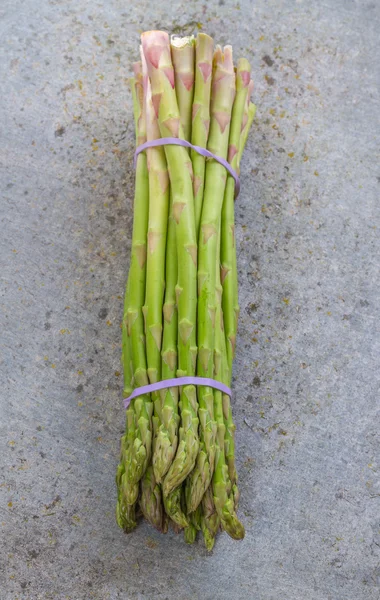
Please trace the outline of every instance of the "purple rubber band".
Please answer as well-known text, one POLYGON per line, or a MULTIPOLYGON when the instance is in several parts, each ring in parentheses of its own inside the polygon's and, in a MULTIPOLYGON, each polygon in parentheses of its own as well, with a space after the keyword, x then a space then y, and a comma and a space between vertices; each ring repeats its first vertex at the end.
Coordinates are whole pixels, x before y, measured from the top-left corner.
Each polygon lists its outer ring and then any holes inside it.
POLYGON ((130 396, 124 399, 124 407, 127 409, 132 399, 142 395, 168 388, 186 385, 201 385, 211 387, 220 391, 221 391, 231 397, 232 393, 231 389, 226 385, 214 379, 194 376, 186 376, 184 377, 174 378, 139 387, 134 390, 130 396))
POLYGON ((237 173, 225 159, 216 155, 204 148, 194 145, 187 141, 182 139, 171 137, 165 137, 143 143, 136 148, 134 159, 134 165, 136 169, 137 156, 143 151, 149 148, 154 147, 168 145, 178 145, 192 149, 201 155, 207 158, 211 158, 215 160, 225 167, 235 181, 235 200, 240 191, 240 181, 237 173))

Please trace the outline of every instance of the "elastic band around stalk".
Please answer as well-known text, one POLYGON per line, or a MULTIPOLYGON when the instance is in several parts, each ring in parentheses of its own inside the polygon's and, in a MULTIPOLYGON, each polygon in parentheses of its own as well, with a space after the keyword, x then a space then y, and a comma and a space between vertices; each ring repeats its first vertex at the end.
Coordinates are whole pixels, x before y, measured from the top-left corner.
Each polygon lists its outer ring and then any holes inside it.
POLYGON ((226 385, 211 378, 192 376, 186 376, 182 377, 169 379, 143 386, 136 388, 129 397, 128 397, 123 400, 125 409, 127 409, 132 399, 133 399, 139 396, 164 389, 186 385, 200 385, 214 388, 226 394, 231 397, 232 393, 231 389, 226 385))
POLYGON ((186 140, 172 137, 166 137, 146 142, 138 146, 136 149, 134 157, 134 165, 136 169, 137 156, 143 151, 149 148, 167 145, 177 145, 193 149, 199 154, 207 158, 211 158, 215 160, 225 167, 226 169, 235 180, 235 200, 240 192, 240 182, 238 174, 231 166, 226 159, 218 156, 206 149, 192 144, 186 140))

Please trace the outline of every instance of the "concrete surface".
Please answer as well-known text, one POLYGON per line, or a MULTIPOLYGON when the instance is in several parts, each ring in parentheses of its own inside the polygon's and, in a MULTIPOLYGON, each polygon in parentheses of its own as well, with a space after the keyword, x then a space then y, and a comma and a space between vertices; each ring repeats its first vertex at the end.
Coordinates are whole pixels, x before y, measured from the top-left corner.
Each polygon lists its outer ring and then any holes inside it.
POLYGON ((219 600, 378 600, 380 596, 379 279, 379 51, 380 3, 375 0, 326 0, 319 2, 284 0, 177 2, 3 0, 0 6, 1 92, 1 350, 1 600, 34 599, 219 600), (127 81, 138 52, 139 32, 152 27, 187 34, 200 27, 252 61, 258 114, 244 157, 241 195, 236 206, 242 310, 234 383, 234 406, 241 491, 241 513, 248 534, 240 544, 221 534, 212 555, 207 556, 201 542, 190 548, 171 532, 165 537, 145 525, 127 537, 114 524, 115 470, 124 417, 121 406, 120 329, 123 290, 128 266, 131 226, 133 129, 131 102, 127 81))

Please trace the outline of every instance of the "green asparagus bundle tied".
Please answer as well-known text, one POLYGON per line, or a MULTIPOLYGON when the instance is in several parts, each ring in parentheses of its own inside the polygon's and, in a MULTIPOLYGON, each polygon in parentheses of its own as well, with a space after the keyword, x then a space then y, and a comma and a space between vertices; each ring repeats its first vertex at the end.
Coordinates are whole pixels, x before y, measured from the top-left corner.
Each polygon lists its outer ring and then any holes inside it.
POLYGON ((255 113, 255 107, 250 100, 253 85, 248 61, 241 57, 234 66, 231 46, 215 46, 212 38, 200 32, 197 37, 171 38, 162 30, 142 33, 140 52, 142 61, 135 63, 131 81, 137 147, 147 142, 149 146, 138 154, 136 164, 133 231, 130 269, 126 289, 122 330, 122 353, 125 398, 136 388, 172 379, 170 387, 136 395, 129 404, 116 479, 118 494, 116 516, 119 526, 126 532, 132 531, 142 516, 160 531, 166 532, 170 524, 176 532, 183 530, 186 543, 193 543, 200 531, 207 549, 212 550, 219 528, 235 539, 244 538, 244 528, 236 514, 239 495, 235 462, 234 425, 229 394, 213 387, 193 384, 193 377, 204 377, 230 387, 235 347, 239 309, 234 214, 235 177, 219 160, 227 161, 235 173, 239 173, 241 157, 255 113), (184 142, 157 144, 157 139, 170 138, 184 142), (176 385, 176 378, 190 377, 190 383, 176 385), (212 153, 210 158, 198 152, 194 145, 212 153))

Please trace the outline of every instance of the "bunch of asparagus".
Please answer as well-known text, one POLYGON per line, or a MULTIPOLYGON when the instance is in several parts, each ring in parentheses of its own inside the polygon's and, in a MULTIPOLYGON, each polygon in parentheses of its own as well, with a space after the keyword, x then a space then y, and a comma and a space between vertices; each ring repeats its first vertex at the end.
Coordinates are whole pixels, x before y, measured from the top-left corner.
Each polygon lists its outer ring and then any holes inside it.
MULTIPOLYGON (((163 380, 185 376, 209 377, 230 386, 239 311, 234 224, 234 179, 220 163, 179 145, 166 145, 159 147, 150 147, 137 156, 131 262, 126 291, 122 335, 125 398, 135 388, 163 380)), ((192 543, 201 530, 207 548, 212 549, 217 531, 221 528, 236 540, 244 538, 244 529, 236 514, 239 496, 234 454, 234 426, 229 395, 207 386, 183 385, 139 396, 131 402, 126 412, 126 431, 121 440, 121 455, 116 477, 118 491, 117 522, 127 533, 135 528, 141 514, 160 531, 166 532, 170 523, 176 531, 183 530, 186 542, 192 543)), ((165 137, 181 138, 227 160, 237 172, 255 111, 250 99, 253 86, 248 60, 242 58, 234 68, 231 46, 214 46, 213 40, 206 34, 170 40, 167 32, 150 31, 142 34, 141 61, 135 64, 132 88, 137 145, 165 137)))

